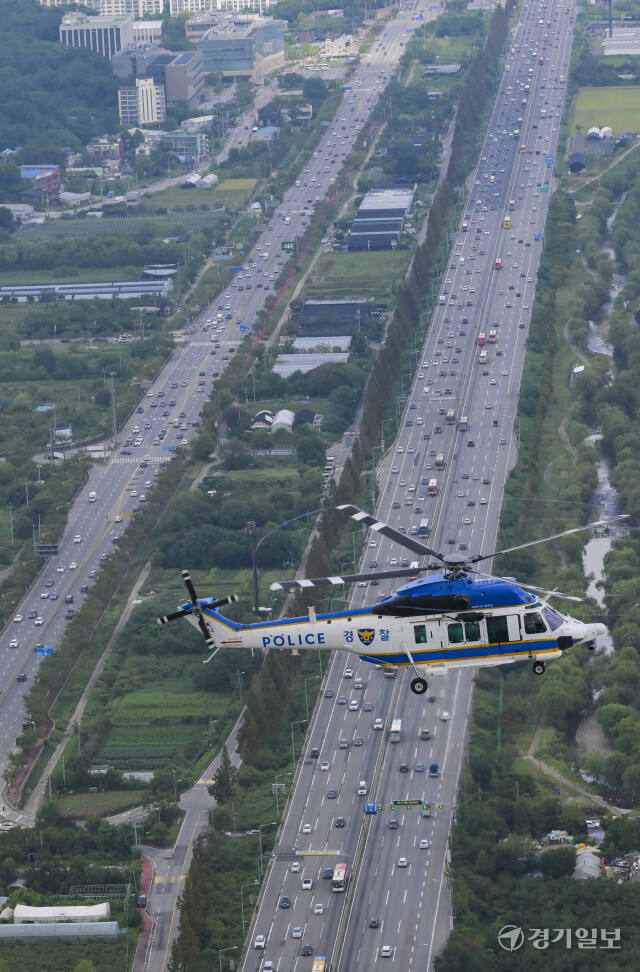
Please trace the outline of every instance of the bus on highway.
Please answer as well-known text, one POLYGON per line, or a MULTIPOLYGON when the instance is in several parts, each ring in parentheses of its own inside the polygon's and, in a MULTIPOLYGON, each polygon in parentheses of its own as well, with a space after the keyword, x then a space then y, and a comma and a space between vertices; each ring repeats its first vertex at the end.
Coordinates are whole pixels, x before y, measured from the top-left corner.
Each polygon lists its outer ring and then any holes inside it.
POLYGON ((502 267, 502 262, 501 258, 496 258, 495 263, 495 269, 499 271, 502 267))
POLYGON ((454 409, 449 409, 446 414, 446 424, 450 425, 454 425, 456 420, 456 414, 454 409))
POLYGON ((438 453, 435 458, 435 468, 440 469, 444 468, 445 464, 445 457, 443 453, 438 453))
POLYGON ((459 420, 459 424, 458 425, 459 431, 468 431, 468 416, 461 416, 459 420))
POLYGON ((429 536, 430 531, 429 520, 428 518, 423 518, 420 522, 418 533, 419 535, 424 537, 429 536))
POLYGON ((347 863, 342 862, 335 865, 333 872, 331 887, 334 892, 342 892, 346 890, 347 880, 347 863))
POLYGON ((437 479, 430 479, 428 485, 428 496, 434 497, 438 495, 438 486, 437 479))
POLYGON ((393 719, 392 721, 391 728, 389 734, 389 742, 396 743, 400 741, 402 733, 402 719, 393 719))
POLYGON ((497 333, 495 329, 491 329, 489 332, 488 340, 490 344, 495 344, 497 341, 497 333))
POLYGON ((509 229, 511 226, 511 219, 509 215, 505 215, 503 223, 504 229, 509 229))
POLYGON ((480 332, 478 338, 477 342, 478 346, 484 346, 486 342, 486 336, 485 332, 480 332))
POLYGON ((488 358, 488 355, 486 350, 482 350, 479 354, 479 363, 483 364, 487 362, 488 358))
POLYGON ((327 960, 325 956, 316 956, 313 961, 312 972, 326 972, 327 968, 327 960))

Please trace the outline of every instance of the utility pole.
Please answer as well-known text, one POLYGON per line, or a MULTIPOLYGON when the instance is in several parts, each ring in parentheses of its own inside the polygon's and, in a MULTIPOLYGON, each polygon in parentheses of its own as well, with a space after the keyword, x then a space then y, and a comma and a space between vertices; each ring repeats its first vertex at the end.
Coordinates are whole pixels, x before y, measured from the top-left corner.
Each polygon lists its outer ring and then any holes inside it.
POLYGON ((254 612, 257 616, 259 612, 259 600, 258 579, 256 557, 256 550, 257 526, 255 521, 250 521, 246 523, 245 531, 245 535, 250 538, 253 587, 254 612))
POLYGON ((114 444, 117 436, 117 424, 116 401, 115 395, 114 374, 112 371, 110 375, 111 389, 111 400, 112 414, 113 432, 113 436, 114 444))

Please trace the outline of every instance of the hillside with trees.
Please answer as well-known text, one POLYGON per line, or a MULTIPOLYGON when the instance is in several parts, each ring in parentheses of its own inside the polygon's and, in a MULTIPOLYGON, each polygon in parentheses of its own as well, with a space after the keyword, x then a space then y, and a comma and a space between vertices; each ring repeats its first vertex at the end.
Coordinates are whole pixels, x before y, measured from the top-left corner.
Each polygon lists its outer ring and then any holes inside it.
POLYGON ((108 60, 90 51, 60 46, 58 30, 62 14, 58 8, 43 8, 34 0, 24 0, 19 4, 6 0, 0 0, 0 143, 0 150, 7 148, 20 149, 15 160, 33 163, 58 163, 62 161, 61 149, 66 146, 78 151, 97 134, 116 131, 118 126, 117 107, 118 79, 114 77, 108 60))

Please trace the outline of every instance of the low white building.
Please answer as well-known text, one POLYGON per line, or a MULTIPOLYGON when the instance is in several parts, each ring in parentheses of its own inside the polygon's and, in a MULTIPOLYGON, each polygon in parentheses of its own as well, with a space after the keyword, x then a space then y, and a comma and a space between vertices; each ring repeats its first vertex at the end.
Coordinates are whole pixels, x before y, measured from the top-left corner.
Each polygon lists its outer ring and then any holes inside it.
POLYGON ((13 918, 14 924, 36 923, 41 924, 45 923, 74 922, 107 921, 110 917, 110 907, 109 902, 88 906, 57 906, 39 907, 17 904, 13 910, 13 918))

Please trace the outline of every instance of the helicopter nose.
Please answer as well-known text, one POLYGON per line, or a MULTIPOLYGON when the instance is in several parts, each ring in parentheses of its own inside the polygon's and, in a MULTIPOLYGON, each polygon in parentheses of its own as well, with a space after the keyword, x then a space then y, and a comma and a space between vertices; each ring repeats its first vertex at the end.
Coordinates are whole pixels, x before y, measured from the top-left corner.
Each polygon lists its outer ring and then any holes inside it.
POLYGON ((605 625, 601 623, 594 623, 585 625, 585 633, 583 641, 592 641, 596 638, 607 634, 607 629, 605 625))

